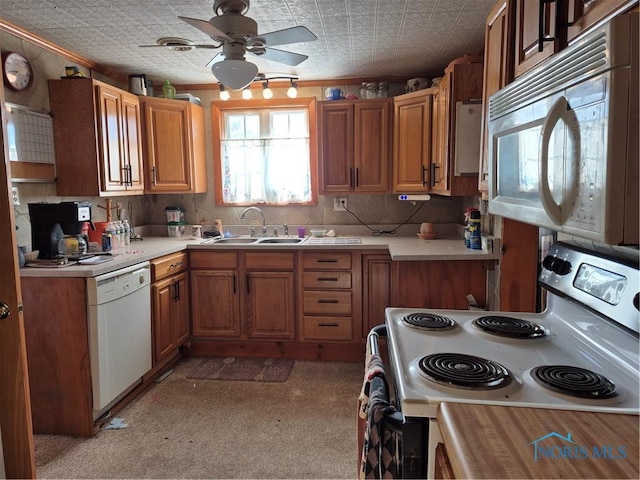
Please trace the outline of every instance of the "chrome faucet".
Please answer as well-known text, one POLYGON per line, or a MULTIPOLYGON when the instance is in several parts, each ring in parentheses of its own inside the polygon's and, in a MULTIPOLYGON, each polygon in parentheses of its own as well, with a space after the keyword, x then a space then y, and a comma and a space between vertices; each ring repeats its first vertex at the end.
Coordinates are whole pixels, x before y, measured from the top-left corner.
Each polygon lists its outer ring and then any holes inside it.
MULTIPOLYGON (((260 208, 253 206, 246 208, 241 215, 240 219, 241 219, 242 223, 244 223, 245 218, 246 214, 250 211, 257 211, 261 215, 262 223, 262 236, 266 236, 267 232, 267 230, 265 218, 264 214, 260 208)), ((255 230, 252 229, 251 233, 251 237, 255 235, 255 230)))

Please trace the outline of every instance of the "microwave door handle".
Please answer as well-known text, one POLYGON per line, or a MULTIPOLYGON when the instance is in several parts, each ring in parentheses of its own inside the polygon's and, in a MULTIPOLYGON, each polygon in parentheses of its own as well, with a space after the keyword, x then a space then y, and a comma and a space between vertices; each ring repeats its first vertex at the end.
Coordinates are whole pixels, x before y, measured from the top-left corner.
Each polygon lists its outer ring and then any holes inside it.
POLYGON ((561 97, 556 100, 548 113, 541 130, 541 146, 539 171, 540 179, 540 194, 542 204, 547 214, 553 223, 557 225, 562 225, 562 213, 561 206, 556 203, 550 191, 549 184, 548 169, 549 171, 548 158, 549 143, 553 131, 556 125, 569 106, 565 98, 561 97))

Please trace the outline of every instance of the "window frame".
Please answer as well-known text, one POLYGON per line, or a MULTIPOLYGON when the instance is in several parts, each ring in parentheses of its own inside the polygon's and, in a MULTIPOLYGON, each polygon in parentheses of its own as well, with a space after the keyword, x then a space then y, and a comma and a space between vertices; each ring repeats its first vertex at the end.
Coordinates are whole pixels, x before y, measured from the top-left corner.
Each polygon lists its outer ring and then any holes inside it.
POLYGON ((214 201, 216 206, 230 206, 228 207, 255 205, 293 207, 300 206, 317 205, 318 197, 318 157, 317 136, 316 97, 303 97, 292 99, 288 98, 270 99, 215 101, 211 104, 213 132, 213 161, 214 183, 214 201), (304 108, 308 110, 310 178, 311 190, 311 198, 308 202, 294 203, 267 203, 263 202, 255 203, 250 202, 244 203, 229 203, 223 201, 222 186, 222 161, 221 142, 223 123, 223 113, 246 110, 284 110, 292 108, 304 108))

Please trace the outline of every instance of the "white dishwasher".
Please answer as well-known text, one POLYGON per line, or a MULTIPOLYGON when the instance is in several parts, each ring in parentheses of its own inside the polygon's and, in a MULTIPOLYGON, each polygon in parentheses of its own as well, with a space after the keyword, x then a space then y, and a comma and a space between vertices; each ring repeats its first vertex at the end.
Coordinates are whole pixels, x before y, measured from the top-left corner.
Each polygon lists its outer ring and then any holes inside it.
POLYGON ((98 418, 140 382, 143 375, 152 368, 152 347, 149 262, 143 262, 102 275, 87 279, 89 332, 89 344, 94 420, 98 418))

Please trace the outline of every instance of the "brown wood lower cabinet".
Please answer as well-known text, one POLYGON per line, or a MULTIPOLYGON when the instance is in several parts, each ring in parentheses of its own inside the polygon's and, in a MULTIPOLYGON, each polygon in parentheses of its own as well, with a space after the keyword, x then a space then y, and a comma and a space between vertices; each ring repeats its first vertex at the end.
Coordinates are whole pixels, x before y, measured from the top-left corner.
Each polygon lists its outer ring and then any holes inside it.
POLYGON ((388 254, 364 254, 362 257, 362 268, 363 272, 362 283, 362 338, 366 338, 369 331, 375 326, 385 322, 385 308, 395 306, 391 297, 394 275, 393 262, 388 254))
POLYGON ((179 347, 185 343, 189 337, 189 320, 188 258, 186 253, 181 252, 165 256, 151 261, 152 277, 151 295, 152 299, 153 351, 153 362, 154 366, 173 355, 179 347))
POLYGON ((303 252, 301 263, 302 286, 301 290, 302 302, 302 341, 331 341, 342 342, 353 341, 356 337, 354 330, 356 326, 354 319, 358 317, 360 312, 358 301, 360 289, 358 284, 360 278, 358 274, 359 256, 355 253, 347 251, 321 251, 316 252, 303 252))
POLYGON ((198 338, 211 339, 262 339, 291 340, 295 338, 295 254, 290 252, 253 252, 235 251, 213 252, 191 252, 192 314, 193 335, 198 338))
POLYGON ((486 297, 486 287, 487 269, 493 268, 493 262, 478 261, 446 260, 448 261, 401 261, 395 262, 395 269, 396 281, 393 298, 394 306, 412 308, 449 309, 468 309, 467 294, 473 294, 477 301, 483 303, 486 297))

